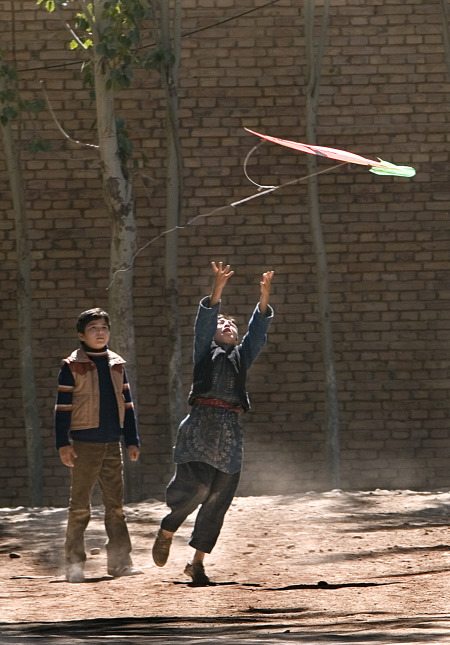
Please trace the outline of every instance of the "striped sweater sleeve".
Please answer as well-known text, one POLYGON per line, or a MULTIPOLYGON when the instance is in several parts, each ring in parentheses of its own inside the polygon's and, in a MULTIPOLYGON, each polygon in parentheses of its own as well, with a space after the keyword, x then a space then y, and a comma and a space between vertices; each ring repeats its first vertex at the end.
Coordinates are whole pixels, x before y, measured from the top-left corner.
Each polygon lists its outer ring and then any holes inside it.
POLYGON ((123 433, 125 443, 127 447, 131 445, 136 446, 140 446, 140 442, 138 434, 136 418, 131 392, 125 369, 124 368, 123 383, 123 392, 125 403, 125 413, 123 433))
POLYGON ((55 407, 54 421, 56 448, 58 449, 69 444, 69 430, 71 422, 72 402, 72 398, 75 382, 71 371, 67 363, 64 363, 58 375, 58 389, 55 407))

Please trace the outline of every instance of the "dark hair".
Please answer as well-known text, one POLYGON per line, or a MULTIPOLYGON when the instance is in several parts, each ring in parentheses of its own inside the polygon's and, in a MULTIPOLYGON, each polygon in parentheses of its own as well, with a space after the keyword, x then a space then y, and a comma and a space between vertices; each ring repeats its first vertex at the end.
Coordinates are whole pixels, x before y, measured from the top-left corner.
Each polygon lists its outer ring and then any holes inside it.
POLYGON ((76 324, 76 328, 78 333, 84 333, 87 324, 93 320, 104 318, 109 328, 110 326, 109 316, 107 312, 98 307, 83 311, 79 316, 76 324))

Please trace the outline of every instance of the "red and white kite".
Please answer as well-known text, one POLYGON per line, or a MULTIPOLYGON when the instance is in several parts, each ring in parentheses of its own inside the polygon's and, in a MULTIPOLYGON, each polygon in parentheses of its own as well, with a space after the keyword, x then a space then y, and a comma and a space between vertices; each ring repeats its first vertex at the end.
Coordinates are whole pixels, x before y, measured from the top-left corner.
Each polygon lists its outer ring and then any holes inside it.
POLYGON ((313 154, 344 162, 370 166, 370 172, 381 175, 389 175, 405 177, 413 177, 416 172, 414 168, 407 166, 398 166, 380 159, 377 161, 369 159, 353 153, 328 147, 318 146, 276 138, 258 133, 247 128, 245 130, 261 138, 289 148, 310 154, 313 154))

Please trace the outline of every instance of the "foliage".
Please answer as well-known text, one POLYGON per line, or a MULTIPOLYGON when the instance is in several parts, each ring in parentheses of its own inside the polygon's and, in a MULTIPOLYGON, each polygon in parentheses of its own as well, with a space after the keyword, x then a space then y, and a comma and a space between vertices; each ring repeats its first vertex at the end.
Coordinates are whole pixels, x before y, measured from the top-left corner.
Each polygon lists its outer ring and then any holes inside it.
MULTIPOLYGON (((3 54, 0 50, 0 80, 1 84, 0 95, 0 122, 3 127, 12 121, 18 120, 23 112, 33 114, 37 114, 45 109, 45 101, 42 99, 24 100, 15 86, 15 84, 18 78, 17 71, 3 61, 3 54)), ((40 151, 47 151, 51 148, 48 140, 43 139, 39 136, 34 136, 33 141, 28 144, 28 151, 33 155, 40 151)))
MULTIPOLYGON (((144 20, 152 18, 152 12, 147 0, 105 0, 101 17, 101 25, 95 25, 94 4, 88 3, 84 12, 76 12, 74 19, 73 38, 69 44, 71 50, 82 49, 87 52, 95 45, 97 54, 103 55, 108 62, 110 72, 108 89, 121 89, 129 87, 133 78, 133 65, 141 66, 145 63, 140 49, 141 43, 141 37, 140 26, 144 20), (97 27, 97 38, 93 35, 97 27)), ((51 12, 79 4, 76 0, 37 0, 37 5, 44 4, 47 11, 51 12)), ((84 78, 88 85, 92 85, 92 79, 88 76, 92 74, 91 65, 84 65, 84 78)))
MULTIPOLYGON (((79 50, 87 55, 81 69, 85 86, 91 90, 91 99, 95 101, 93 60, 89 53, 95 46, 95 53, 105 59, 108 73, 107 90, 121 90, 129 88, 133 80, 133 69, 138 66, 147 69, 159 69, 164 55, 156 51, 147 52, 142 46, 141 29, 143 21, 153 19, 152 11, 148 0, 107 0, 103 2, 101 16, 96 20, 94 3, 82 3, 77 0, 37 0, 38 5, 43 5, 48 12, 61 11, 65 8, 73 8, 73 27, 69 27, 72 38, 69 44, 70 50, 79 50), (81 5, 84 10, 75 12, 81 5)), ((123 120, 117 120, 120 161, 124 164, 132 156, 133 146, 127 132, 123 120)))

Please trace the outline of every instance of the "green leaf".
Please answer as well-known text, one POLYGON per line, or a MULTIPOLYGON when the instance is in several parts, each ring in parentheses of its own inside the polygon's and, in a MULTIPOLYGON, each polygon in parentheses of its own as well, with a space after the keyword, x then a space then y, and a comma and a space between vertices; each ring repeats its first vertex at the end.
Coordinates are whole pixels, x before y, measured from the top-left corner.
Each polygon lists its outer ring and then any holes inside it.
POLYGON ((86 17, 85 14, 78 13, 76 16, 75 24, 77 29, 88 32, 90 32, 91 27, 90 23, 86 17))
POLYGON ((1 92, 0 93, 0 102, 3 103, 7 103, 16 100, 16 93, 14 90, 8 89, 1 92))
POLYGON ((17 80, 17 71, 11 67, 5 64, 2 64, 0 68, 0 77, 5 77, 9 79, 10 80, 17 80))
POLYGON ((28 146, 28 150, 30 154, 36 154, 39 152, 47 152, 51 150, 51 144, 47 139, 36 138, 30 142, 29 142, 28 146))
POLYGON ((140 34, 138 29, 134 29, 130 31, 130 40, 132 44, 136 44, 139 43, 140 39, 140 34))
POLYGON ((16 119, 18 115, 18 110, 10 106, 5 106, 2 111, 2 119, 6 119, 6 122, 16 119))
POLYGON ((159 50, 154 50, 147 55, 144 64, 144 68, 155 70, 159 69, 164 57, 163 52, 159 50))
POLYGON ((30 101, 20 101, 19 106, 22 109, 27 111, 31 113, 38 113, 44 109, 45 109, 45 101, 42 99, 35 99, 30 101))

